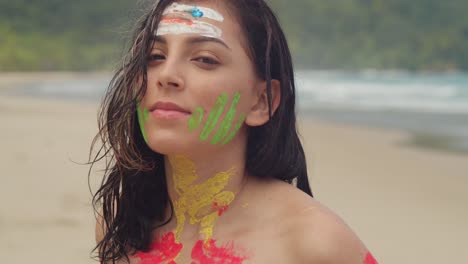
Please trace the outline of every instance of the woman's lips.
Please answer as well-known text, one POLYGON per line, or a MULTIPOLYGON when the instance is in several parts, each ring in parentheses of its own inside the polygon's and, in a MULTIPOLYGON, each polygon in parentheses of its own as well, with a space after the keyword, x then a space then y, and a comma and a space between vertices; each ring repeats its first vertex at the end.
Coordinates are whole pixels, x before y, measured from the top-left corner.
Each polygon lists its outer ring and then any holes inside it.
POLYGON ((159 119, 176 119, 184 117, 190 116, 190 114, 186 112, 176 111, 178 110, 171 110, 157 109, 152 112, 153 116, 159 119))
POLYGON ((157 103, 153 105, 150 109, 151 113, 157 118, 162 119, 175 119, 183 117, 190 116, 191 114, 189 111, 174 103, 170 102, 157 102, 157 103))

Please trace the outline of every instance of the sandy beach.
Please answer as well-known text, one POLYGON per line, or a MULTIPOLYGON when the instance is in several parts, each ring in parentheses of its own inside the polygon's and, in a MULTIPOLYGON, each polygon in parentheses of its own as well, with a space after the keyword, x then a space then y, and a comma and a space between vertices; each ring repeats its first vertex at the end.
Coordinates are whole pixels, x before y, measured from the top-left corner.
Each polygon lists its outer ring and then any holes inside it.
MULTIPOLYGON (((311 183, 316 198, 339 214, 357 233, 381 263, 462 263, 468 260, 468 208, 468 156, 420 149, 404 145, 409 135, 402 131, 385 130, 345 125, 314 119, 300 121, 300 128, 306 150, 311 183)), ((89 256, 94 243, 94 221, 87 177, 88 167, 76 164, 86 162, 90 143, 96 131, 97 104, 92 103, 7 96, 0 96, 0 156, 2 172, 0 188, 0 256, 2 263, 96 263, 89 256)), ((97 180, 96 174, 92 179, 93 185, 97 180)))

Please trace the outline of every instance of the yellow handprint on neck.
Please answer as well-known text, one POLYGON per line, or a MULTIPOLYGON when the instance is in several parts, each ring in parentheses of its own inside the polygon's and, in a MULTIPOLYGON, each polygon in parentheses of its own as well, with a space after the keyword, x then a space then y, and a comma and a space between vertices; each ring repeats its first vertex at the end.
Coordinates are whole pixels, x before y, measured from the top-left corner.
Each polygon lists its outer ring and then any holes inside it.
POLYGON ((200 223, 201 229, 200 233, 205 235, 205 242, 209 241, 212 237, 214 224, 219 215, 218 211, 213 211, 214 204, 226 207, 233 201, 235 196, 233 192, 223 190, 227 185, 234 172, 234 168, 227 171, 218 173, 201 184, 194 184, 198 177, 194 163, 188 159, 182 156, 169 157, 170 163, 173 169, 173 174, 175 191, 179 195, 178 200, 174 202, 174 207, 177 223, 175 233, 176 241, 180 241, 180 237, 186 222, 186 215, 188 215, 190 225, 200 223))

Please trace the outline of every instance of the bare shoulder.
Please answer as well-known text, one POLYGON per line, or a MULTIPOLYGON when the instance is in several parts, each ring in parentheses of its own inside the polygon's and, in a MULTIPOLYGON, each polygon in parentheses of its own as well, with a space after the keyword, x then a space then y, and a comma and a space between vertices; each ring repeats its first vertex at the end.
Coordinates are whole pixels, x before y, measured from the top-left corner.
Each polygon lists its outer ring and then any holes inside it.
POLYGON ((331 211, 318 203, 314 201, 314 205, 298 213, 297 218, 288 225, 290 229, 290 236, 286 239, 295 246, 295 254, 298 258, 298 263, 336 263, 363 264, 365 256, 368 251, 364 245, 353 231, 347 226, 343 220, 331 211))
POLYGON ((319 202, 291 185, 285 184, 272 187, 282 196, 280 207, 283 217, 279 228, 283 229, 281 233, 282 237, 280 238, 291 253, 291 263, 333 263, 362 264, 368 252, 366 247, 346 223, 337 215, 319 202))

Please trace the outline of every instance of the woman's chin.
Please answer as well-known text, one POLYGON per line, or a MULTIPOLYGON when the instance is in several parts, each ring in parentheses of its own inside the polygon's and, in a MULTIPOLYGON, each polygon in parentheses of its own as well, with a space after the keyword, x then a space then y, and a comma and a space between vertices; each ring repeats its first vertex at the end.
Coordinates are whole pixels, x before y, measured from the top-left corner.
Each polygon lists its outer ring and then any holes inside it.
POLYGON ((189 136, 171 135, 150 135, 148 138, 148 146, 154 151, 161 154, 166 155, 173 155, 177 154, 182 155, 191 153, 196 151, 196 146, 202 143, 196 140, 196 139, 189 136))

